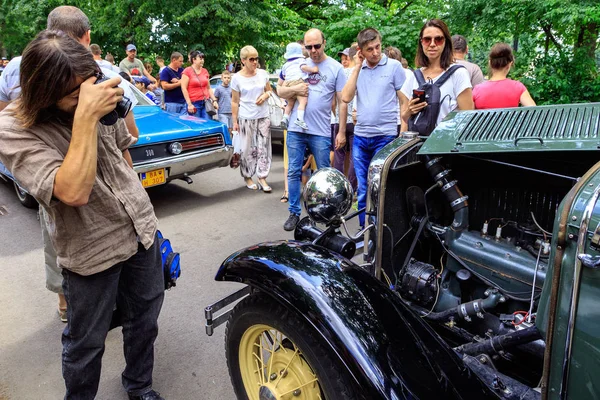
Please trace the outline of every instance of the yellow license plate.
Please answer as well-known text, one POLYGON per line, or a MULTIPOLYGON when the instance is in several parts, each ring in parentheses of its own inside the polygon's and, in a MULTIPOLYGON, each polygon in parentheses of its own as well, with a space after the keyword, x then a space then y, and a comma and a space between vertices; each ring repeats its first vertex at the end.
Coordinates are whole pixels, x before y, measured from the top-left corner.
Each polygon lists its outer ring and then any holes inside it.
POLYGON ((164 168, 160 169, 143 173, 140 173, 140 177, 142 185, 144 188, 158 185, 166 183, 166 177, 164 168))

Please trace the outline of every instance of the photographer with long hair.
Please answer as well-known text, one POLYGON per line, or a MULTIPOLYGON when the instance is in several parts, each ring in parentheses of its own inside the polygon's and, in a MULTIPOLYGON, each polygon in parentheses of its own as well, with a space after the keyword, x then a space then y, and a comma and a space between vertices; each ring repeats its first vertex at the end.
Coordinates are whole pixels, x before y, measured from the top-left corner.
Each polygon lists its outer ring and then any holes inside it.
POLYGON ((0 114, 0 158, 18 181, 38 202, 43 209, 49 236, 56 252, 57 262, 62 269, 64 294, 68 304, 68 321, 62 337, 63 347, 62 362, 66 391, 65 399, 93 399, 98 389, 104 344, 116 304, 121 314, 126 365, 121 380, 131 400, 158 400, 162 399, 152 388, 152 375, 154 360, 154 342, 158 333, 158 319, 164 296, 164 281, 160 251, 157 238, 157 220, 148 196, 131 166, 128 147, 138 140, 128 132, 123 119, 130 105, 123 99, 124 89, 117 87, 122 78, 105 79, 89 50, 61 31, 46 30, 41 32, 26 48, 21 59, 20 76, 21 95, 0 114))

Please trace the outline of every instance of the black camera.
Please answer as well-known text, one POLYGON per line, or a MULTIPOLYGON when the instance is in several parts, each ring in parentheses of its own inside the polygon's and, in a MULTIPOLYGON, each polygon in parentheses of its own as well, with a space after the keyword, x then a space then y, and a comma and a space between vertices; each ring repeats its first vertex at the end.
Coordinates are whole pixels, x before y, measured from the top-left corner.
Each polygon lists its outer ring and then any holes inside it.
MULTIPOLYGON (((123 99, 117 103, 115 110, 103 116, 99 121, 104 125, 114 125, 119 118, 125 118, 131 109, 132 103, 128 97, 124 96, 123 95, 123 99)), ((109 79, 103 74, 99 72, 96 75, 97 81, 96 79, 95 85, 105 81, 109 79)))

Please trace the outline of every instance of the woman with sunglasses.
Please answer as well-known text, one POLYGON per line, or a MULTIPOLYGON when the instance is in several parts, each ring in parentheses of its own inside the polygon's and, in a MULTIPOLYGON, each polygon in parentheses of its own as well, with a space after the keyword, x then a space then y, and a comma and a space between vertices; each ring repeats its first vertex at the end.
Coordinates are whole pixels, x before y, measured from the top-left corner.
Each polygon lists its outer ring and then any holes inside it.
MULTIPOLYGON (((415 59, 416 67, 420 69, 426 81, 436 82, 454 62, 451 37, 448 27, 442 20, 432 19, 425 23, 420 32, 417 53, 415 59)), ((440 108, 436 125, 450 112, 455 109, 464 110, 470 110, 474 108, 472 96, 472 88, 468 71, 464 68, 458 68, 449 79, 444 82, 440 88, 440 108)), ((419 84, 414 76, 408 75, 402 87, 401 130, 407 131, 409 118, 427 107, 427 102, 413 97, 413 90, 418 88, 419 84)))
POLYGON ((209 75, 207 70, 203 68, 204 62, 204 54, 199 51, 193 51, 188 55, 192 65, 184 69, 181 78, 181 89, 185 100, 187 104, 187 108, 188 114, 205 119, 209 119, 204 103, 206 99, 211 99, 215 108, 218 109, 217 101, 209 84, 209 75))
POLYGON ((505 43, 498 43, 493 46, 489 55, 489 67, 491 71, 491 76, 489 80, 475 87, 473 91, 473 98, 476 109, 519 107, 519 103, 524 106, 535 106, 536 104, 529 93, 526 87, 521 82, 506 78, 509 72, 514 63, 514 57, 511 47, 505 43))
POLYGON ((258 52, 253 46, 244 46, 240 52, 240 56, 243 66, 241 70, 233 76, 231 83, 232 93, 231 105, 232 109, 233 131, 238 131, 242 144, 242 150, 240 162, 240 171, 248 189, 255 190, 259 189, 252 177, 256 173, 261 189, 266 193, 273 191, 266 181, 270 171, 272 156, 269 112, 267 100, 272 89, 267 72, 258 68, 258 52))

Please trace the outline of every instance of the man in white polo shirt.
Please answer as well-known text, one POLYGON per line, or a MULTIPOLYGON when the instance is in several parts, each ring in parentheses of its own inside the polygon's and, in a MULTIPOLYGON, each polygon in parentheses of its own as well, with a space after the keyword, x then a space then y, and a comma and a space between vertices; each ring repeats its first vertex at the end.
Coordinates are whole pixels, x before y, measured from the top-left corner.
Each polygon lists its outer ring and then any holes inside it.
MULTIPOLYGON (((354 129, 354 140, 352 152, 358 185, 358 206, 359 210, 366 206, 366 197, 368 169, 371 160, 377 152, 397 136, 397 124, 398 116, 397 103, 400 99, 400 90, 405 80, 405 73, 400 62, 384 55, 381 46, 381 35, 375 28, 368 28, 361 31, 357 37, 358 46, 356 65, 342 92, 342 100, 346 103, 350 103, 356 94, 357 122, 354 129)), ((365 226, 365 216, 363 212, 359 217, 361 227, 365 226)))

